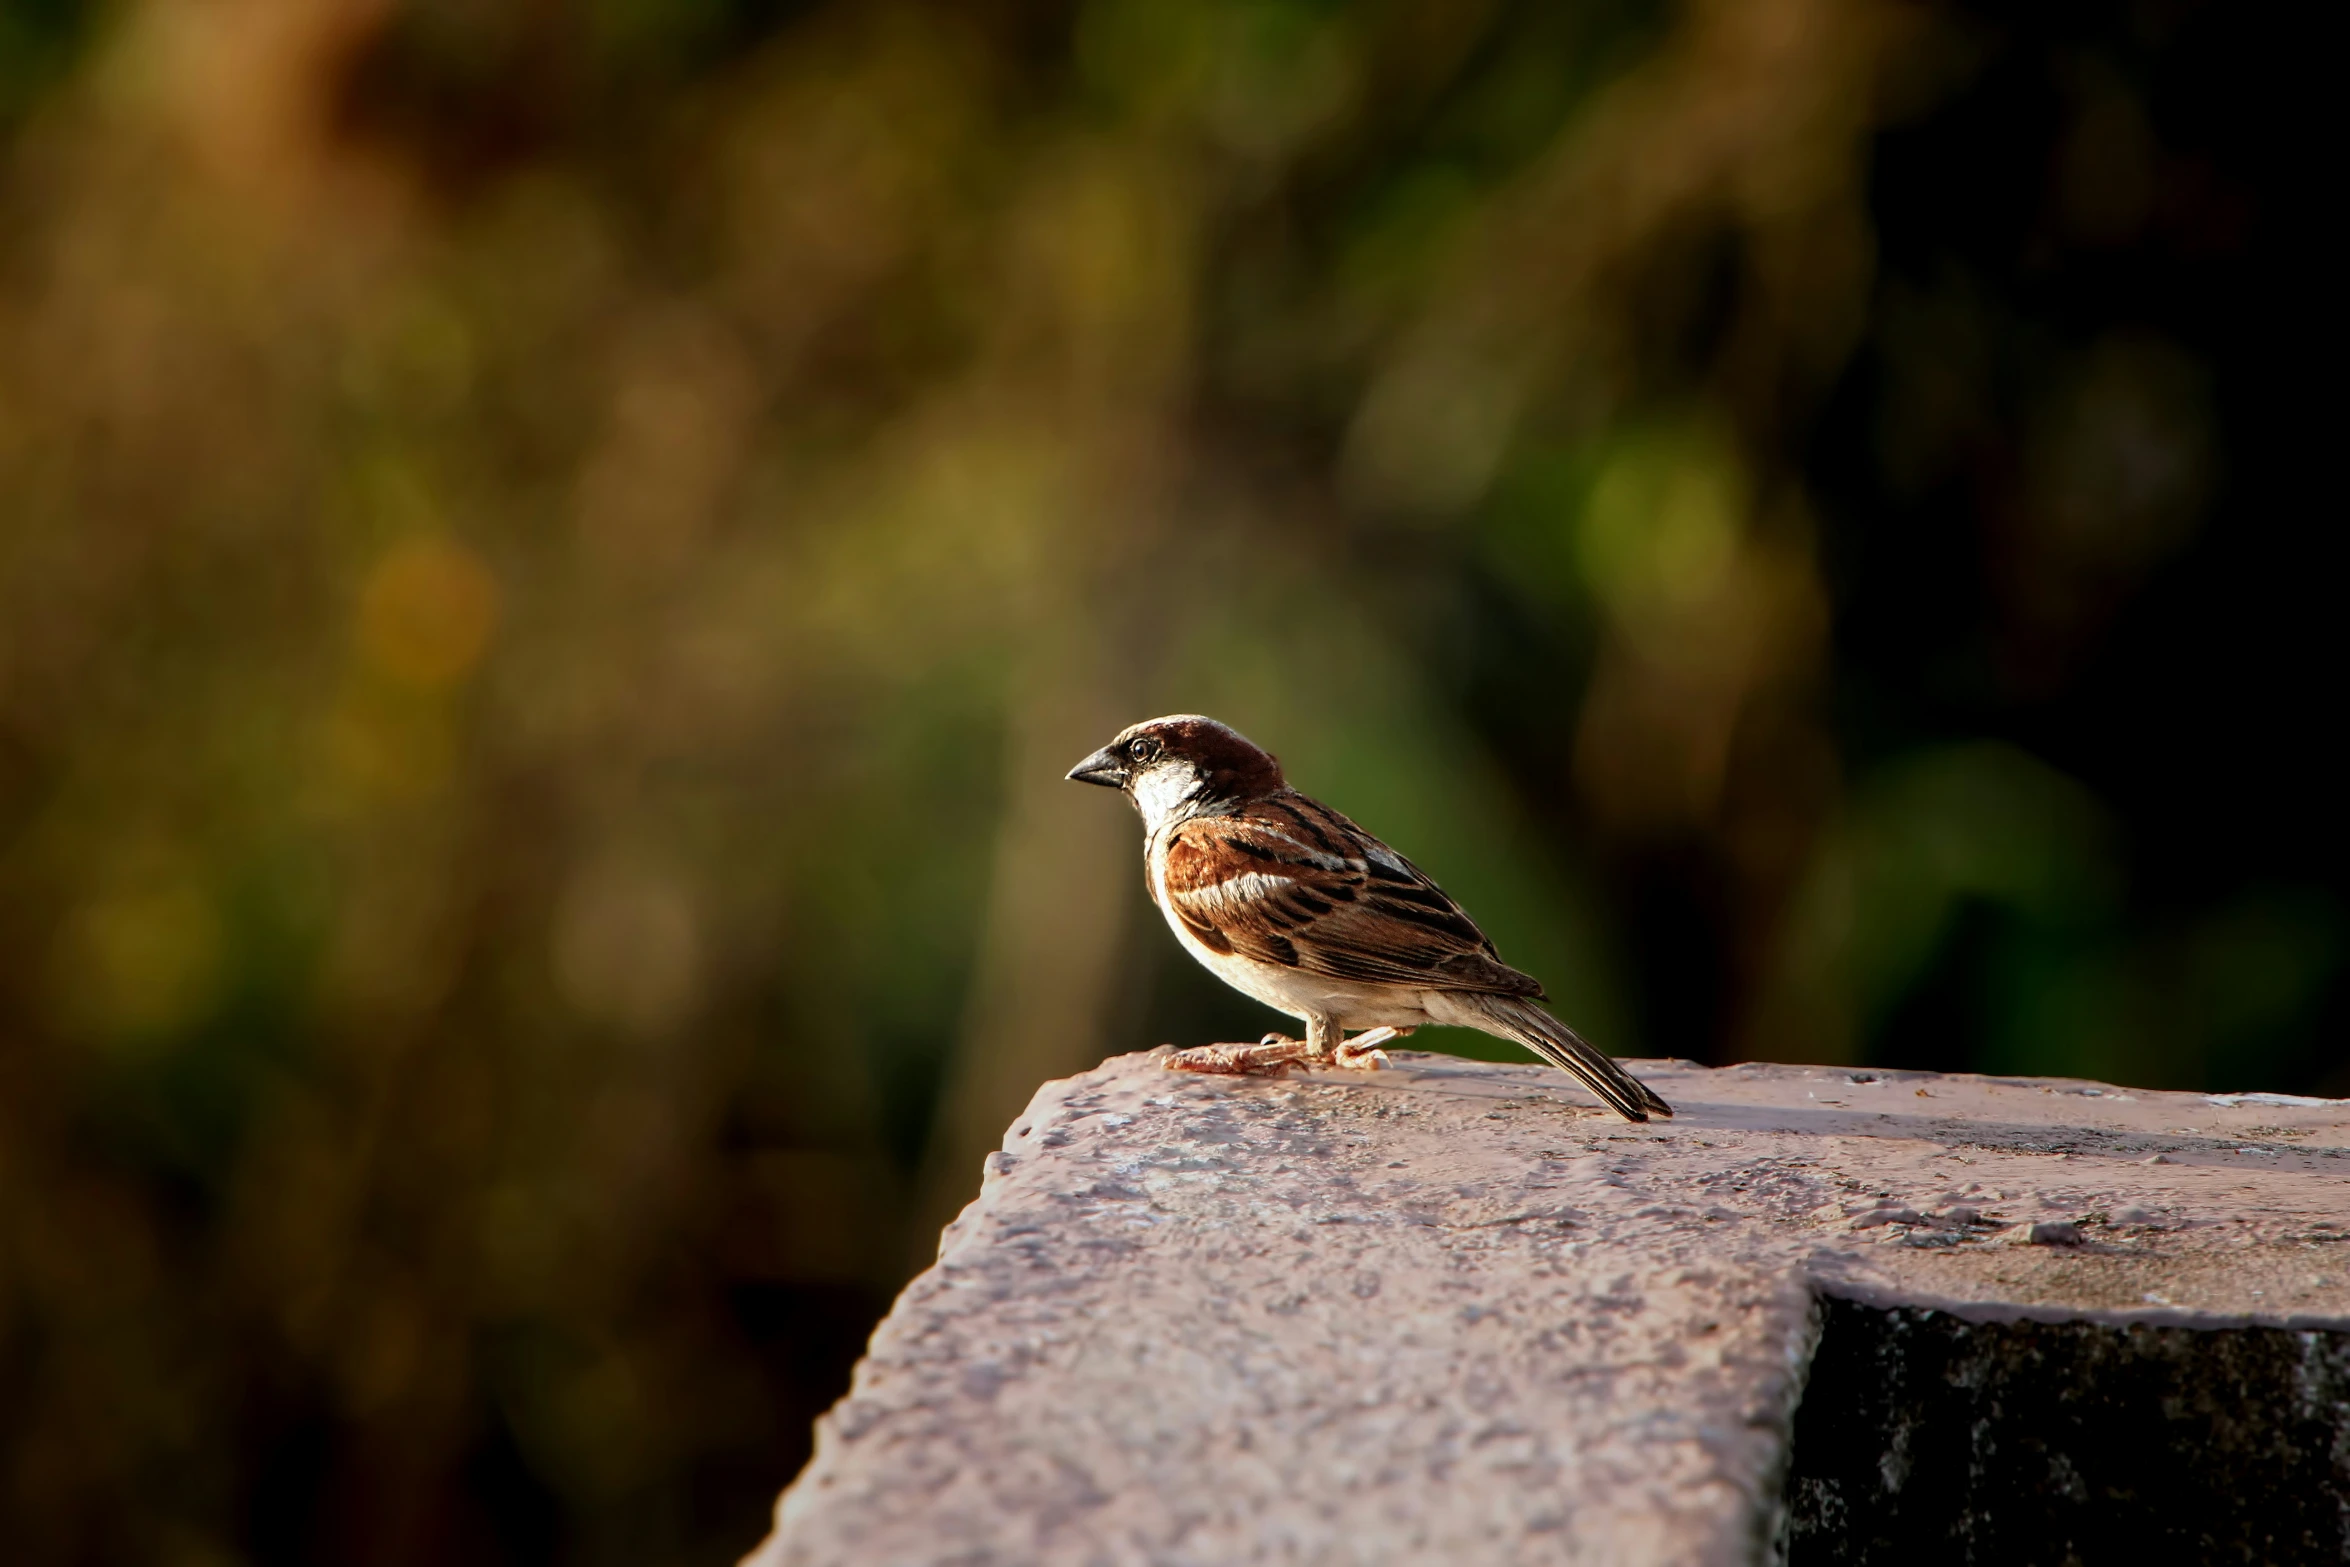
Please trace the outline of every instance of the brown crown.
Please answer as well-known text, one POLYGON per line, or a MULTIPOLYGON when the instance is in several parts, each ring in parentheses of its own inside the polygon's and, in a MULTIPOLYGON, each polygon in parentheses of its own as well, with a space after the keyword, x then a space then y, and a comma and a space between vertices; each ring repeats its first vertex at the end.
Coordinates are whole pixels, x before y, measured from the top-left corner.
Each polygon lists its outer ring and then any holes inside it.
POLYGON ((1139 723, 1124 732, 1116 743, 1121 744, 1139 735, 1157 738, 1169 754, 1191 761, 1207 781, 1210 793, 1222 799, 1256 799, 1276 793, 1287 787, 1278 759, 1223 723, 1200 715, 1173 715, 1139 723))

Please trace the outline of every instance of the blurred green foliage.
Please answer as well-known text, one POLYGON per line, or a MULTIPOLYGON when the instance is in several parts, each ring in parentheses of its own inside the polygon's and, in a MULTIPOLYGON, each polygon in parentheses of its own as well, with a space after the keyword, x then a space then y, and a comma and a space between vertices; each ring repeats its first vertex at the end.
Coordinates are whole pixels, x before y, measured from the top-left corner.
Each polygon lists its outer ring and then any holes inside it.
MULTIPOLYGON (((2306 619, 2257 517, 2267 429, 2242 278, 2280 239, 2255 154, 2216 135, 2191 87, 2226 65, 2198 16, 2036 24, 1842 0, 1546 5, 1167 0, 861 6, 493 0, 84 4, 0 2, 0 1500, 11 1562, 715 1562, 748 1547, 868 1329, 1038 1080, 1159 1039, 1249 1038, 1273 1021, 1182 961, 1142 898, 1134 822, 1060 772, 1125 722, 1170 709, 1221 715, 1442 879, 1576 1022, 1615 1051, 2074 1072, 2145 1084, 2350 1089, 2334 1039, 2345 946, 2339 779, 2301 750, 2327 665, 2275 640, 2306 619)), ((1506 1058, 1478 1035, 1419 1041, 1506 1058)))

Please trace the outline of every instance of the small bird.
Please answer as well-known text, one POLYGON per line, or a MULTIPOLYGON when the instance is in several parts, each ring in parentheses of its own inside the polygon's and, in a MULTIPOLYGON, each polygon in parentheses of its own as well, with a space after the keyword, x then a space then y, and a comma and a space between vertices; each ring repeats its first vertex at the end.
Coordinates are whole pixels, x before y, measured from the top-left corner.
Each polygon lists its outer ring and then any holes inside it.
POLYGON ((1132 726, 1069 771, 1070 780, 1121 789, 1144 818, 1148 890, 1184 949, 1234 989, 1305 1022, 1305 1041, 1270 1033, 1256 1044, 1216 1044, 1173 1052, 1165 1064, 1174 1069, 1227 1073, 1278 1072, 1297 1062, 1374 1069, 1386 1063, 1379 1046, 1428 1023, 1467 1027, 1516 1042, 1578 1078, 1612 1109, 1631 1122, 1674 1113, 1662 1099, 1534 1002, 1545 994, 1539 981, 1504 964, 1491 943, 1456 903, 1419 870, 1343 815, 1289 787, 1277 760, 1228 726, 1200 715, 1169 715, 1132 726))

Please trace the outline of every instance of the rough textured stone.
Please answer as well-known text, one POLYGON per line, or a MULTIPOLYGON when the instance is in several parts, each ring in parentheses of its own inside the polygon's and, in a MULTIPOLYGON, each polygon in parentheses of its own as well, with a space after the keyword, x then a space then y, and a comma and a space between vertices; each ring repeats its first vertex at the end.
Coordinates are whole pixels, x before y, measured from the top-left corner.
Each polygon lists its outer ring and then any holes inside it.
POLYGON ((1819 1538, 1790 1527, 1787 1449, 1825 1298, 1881 1308, 1932 1308, 1941 1322, 2350 1329, 2350 1103, 2128 1092, 2089 1084, 1766 1066, 1635 1065, 1682 1112, 1675 1121, 1635 1127, 1603 1114, 1554 1071, 1400 1053, 1390 1072, 1233 1081, 1170 1074, 1138 1056, 1045 1087, 990 1160, 983 1190, 877 1332, 850 1395, 820 1423, 816 1457, 785 1495, 756 1567, 826 1563, 1751 1562, 1819 1538))

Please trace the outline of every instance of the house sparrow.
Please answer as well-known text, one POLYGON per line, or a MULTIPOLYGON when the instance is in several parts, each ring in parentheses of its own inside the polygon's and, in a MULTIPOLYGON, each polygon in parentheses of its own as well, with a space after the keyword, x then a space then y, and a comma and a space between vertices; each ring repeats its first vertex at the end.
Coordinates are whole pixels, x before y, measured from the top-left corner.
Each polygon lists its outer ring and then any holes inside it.
POLYGON ((1289 787, 1276 759, 1224 724, 1198 715, 1172 715, 1134 725, 1069 771, 1068 779, 1122 789, 1145 820, 1147 888, 1185 950, 1234 989, 1306 1023, 1305 1041, 1270 1033, 1256 1045, 1220 1044, 1173 1052, 1168 1067, 1202 1072, 1276 1072, 1300 1062, 1376 1069, 1386 1059, 1377 1047, 1426 1023, 1468 1027, 1514 1041, 1577 1077, 1619 1115, 1636 1122, 1673 1113, 1661 1098, 1533 1002, 1545 994, 1539 981, 1502 963, 1490 941, 1446 894, 1414 866, 1339 813, 1289 787))

